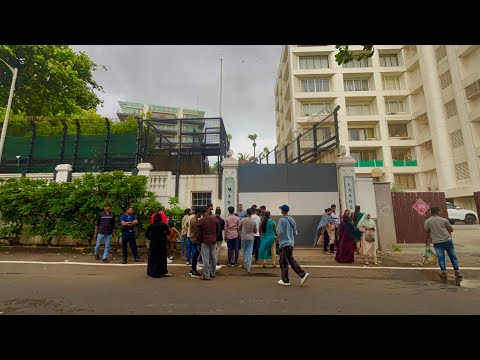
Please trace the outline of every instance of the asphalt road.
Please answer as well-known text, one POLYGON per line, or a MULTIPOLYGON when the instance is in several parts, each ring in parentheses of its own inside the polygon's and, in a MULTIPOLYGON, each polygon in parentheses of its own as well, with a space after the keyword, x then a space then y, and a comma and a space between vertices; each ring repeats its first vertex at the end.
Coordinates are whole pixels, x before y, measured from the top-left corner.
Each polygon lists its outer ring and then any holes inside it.
POLYGON ((215 279, 204 281, 188 277, 188 268, 183 265, 172 266, 168 269, 176 276, 169 278, 155 279, 147 277, 145 265, 109 266, 58 264, 21 264, 0 263, 0 311, 1 315, 22 314, 207 314, 211 315, 234 314, 480 314, 480 271, 465 270, 463 282, 456 282, 451 271, 446 282, 441 281, 436 270, 388 269, 308 268, 311 278, 302 287, 298 277, 291 271, 291 287, 283 287, 276 284, 280 273, 279 268, 273 269, 254 268, 252 274, 248 275, 240 268, 223 268, 219 270, 215 279))

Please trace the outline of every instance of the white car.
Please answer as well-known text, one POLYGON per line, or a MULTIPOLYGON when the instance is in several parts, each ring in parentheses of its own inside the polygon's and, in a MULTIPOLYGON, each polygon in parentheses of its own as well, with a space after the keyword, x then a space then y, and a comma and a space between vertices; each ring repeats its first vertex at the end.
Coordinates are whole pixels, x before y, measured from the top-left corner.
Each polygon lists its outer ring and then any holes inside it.
POLYGON ((453 224, 456 222, 464 222, 467 224, 473 224, 477 222, 478 216, 474 211, 463 209, 451 203, 447 202, 448 219, 451 224, 453 224))

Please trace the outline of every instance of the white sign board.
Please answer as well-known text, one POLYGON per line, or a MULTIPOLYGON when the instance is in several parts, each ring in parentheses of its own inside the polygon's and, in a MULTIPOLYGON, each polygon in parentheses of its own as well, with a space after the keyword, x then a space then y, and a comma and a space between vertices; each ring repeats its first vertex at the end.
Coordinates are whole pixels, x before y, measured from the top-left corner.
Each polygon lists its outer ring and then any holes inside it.
POLYGON ((347 207, 352 213, 355 209, 356 202, 355 195, 355 190, 354 177, 352 176, 345 176, 344 179, 344 185, 346 204, 347 207))

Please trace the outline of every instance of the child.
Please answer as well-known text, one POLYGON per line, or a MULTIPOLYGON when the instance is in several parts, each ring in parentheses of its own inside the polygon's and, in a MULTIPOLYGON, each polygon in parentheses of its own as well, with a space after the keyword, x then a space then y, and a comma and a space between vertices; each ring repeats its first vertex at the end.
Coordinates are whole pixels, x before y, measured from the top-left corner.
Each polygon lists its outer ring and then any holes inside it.
POLYGON ((168 259, 173 261, 176 249, 176 242, 177 238, 180 238, 180 234, 174 225, 175 225, 173 221, 171 219, 168 223, 168 228, 169 226, 170 233, 168 237, 168 259))

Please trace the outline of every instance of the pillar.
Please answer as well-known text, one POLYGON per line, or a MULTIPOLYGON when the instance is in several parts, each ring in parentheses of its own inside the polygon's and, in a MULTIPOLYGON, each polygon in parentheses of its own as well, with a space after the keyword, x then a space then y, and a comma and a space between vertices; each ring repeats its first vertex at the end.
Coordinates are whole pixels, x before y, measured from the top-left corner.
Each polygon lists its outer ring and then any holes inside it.
POLYGON ((374 183, 375 202, 377 211, 377 232, 378 248, 383 251, 392 249, 397 243, 395 224, 390 184, 389 182, 385 182, 381 183, 374 183))
POLYGON ((58 164, 55 169, 57 173, 56 174, 55 181, 59 183, 64 182, 69 182, 71 177, 72 167, 72 165, 68 164, 58 164))
POLYGON ((340 199, 341 209, 341 214, 346 209, 350 209, 353 213, 354 209, 355 211, 357 188, 354 164, 357 163, 355 159, 348 155, 344 155, 339 157, 337 166, 338 172, 338 183, 340 199))
POLYGON ((224 208, 221 210, 225 217, 228 215, 228 207, 232 206, 236 209, 238 198, 238 160, 233 157, 233 152, 234 151, 230 150, 227 152, 227 156, 220 165, 222 166, 223 170, 223 174, 222 193, 224 197, 224 208))

